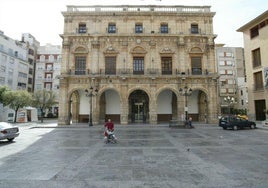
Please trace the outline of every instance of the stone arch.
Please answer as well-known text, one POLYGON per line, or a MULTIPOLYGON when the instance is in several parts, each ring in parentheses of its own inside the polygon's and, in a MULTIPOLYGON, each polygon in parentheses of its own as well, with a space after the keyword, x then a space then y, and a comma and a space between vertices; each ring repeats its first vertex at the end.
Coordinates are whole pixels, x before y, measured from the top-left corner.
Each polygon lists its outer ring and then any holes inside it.
POLYGON ((128 121, 134 123, 141 123, 141 122, 145 123, 149 121, 150 117, 150 105, 151 101, 148 92, 147 92, 142 88, 141 88, 135 87, 137 88, 133 88, 129 91, 128 98, 128 113, 129 111, 128 117, 128 121))
POLYGON ((152 101, 152 97, 150 92, 147 88, 138 86, 135 87, 131 88, 130 88, 127 93, 128 97, 127 95, 128 98, 132 92, 136 90, 143 90, 148 96, 150 101, 151 99, 152 101))
MULTIPOLYGON (((209 93, 207 89, 202 87, 191 87, 192 91, 192 96, 190 96, 190 101, 194 101, 197 103, 193 105, 196 106, 195 110, 197 110, 197 113, 196 113, 189 111, 189 114, 192 116, 193 120, 197 121, 208 122, 208 116, 210 112, 209 111, 208 105, 209 101, 209 93)), ((188 105, 191 106, 191 105, 192 104, 188 105)))
POLYGON ((70 124, 73 123, 78 123, 79 121, 79 116, 80 100, 80 93, 78 92, 82 89, 72 89, 72 90, 68 92, 68 108, 69 120, 70 124))
POLYGON ((102 124, 103 123, 108 119, 112 119, 115 122, 119 123, 120 122, 121 112, 121 101, 122 101, 121 97, 120 92, 117 88, 113 87, 104 87, 106 88, 101 88, 98 94, 98 105, 96 106, 99 106, 99 120, 102 124))
POLYGON ((173 87, 168 86, 164 86, 159 88, 158 89, 155 94, 155 98, 157 98, 160 93, 165 90, 170 90, 175 94, 176 94, 177 99, 179 96, 178 89, 177 89, 173 87))
POLYGON ((177 119, 178 117, 178 100, 179 100, 178 96, 178 92, 175 88, 166 86, 159 88, 156 93, 156 106, 157 120, 158 124, 160 122, 168 122, 172 119, 177 119), (161 109, 160 107, 161 105, 161 109))

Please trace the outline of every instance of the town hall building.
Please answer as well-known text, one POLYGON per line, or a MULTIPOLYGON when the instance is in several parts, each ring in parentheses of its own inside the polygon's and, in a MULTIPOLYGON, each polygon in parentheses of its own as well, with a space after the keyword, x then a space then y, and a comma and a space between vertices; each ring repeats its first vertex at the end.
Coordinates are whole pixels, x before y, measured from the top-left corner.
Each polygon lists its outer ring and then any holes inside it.
POLYGON ((213 32, 213 17, 215 13, 210 11, 210 6, 182 6, 124 5, 110 6, 67 6, 67 11, 62 12, 64 19, 64 31, 62 35, 62 56, 60 82, 59 114, 58 125, 83 122, 87 122, 91 125, 103 124, 110 117, 115 123, 126 124, 155 124, 166 123, 173 119, 184 120, 190 116, 195 121, 210 123, 216 123, 219 114, 218 93, 217 85, 218 77, 215 60, 215 47, 214 40, 216 36, 213 32))

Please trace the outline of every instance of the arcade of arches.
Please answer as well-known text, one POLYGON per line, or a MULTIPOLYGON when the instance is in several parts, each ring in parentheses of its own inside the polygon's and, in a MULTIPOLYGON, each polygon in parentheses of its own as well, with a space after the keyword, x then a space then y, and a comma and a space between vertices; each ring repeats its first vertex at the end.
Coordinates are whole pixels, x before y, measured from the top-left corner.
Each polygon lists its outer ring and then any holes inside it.
POLYGON ((88 97, 85 94, 85 89, 89 88, 90 84, 86 84, 79 87, 75 87, 71 90, 66 92, 66 102, 64 102, 64 115, 60 115, 65 119, 59 120, 65 124, 76 123, 87 123, 89 120, 90 109, 92 109, 92 117, 94 125, 103 124, 110 117, 115 123, 122 124, 144 124, 148 123, 152 124, 167 123, 172 119, 183 120, 185 119, 185 110, 193 119, 193 121, 198 121, 208 123, 214 122, 217 117, 216 96, 212 94, 216 87, 204 87, 188 85, 192 90, 192 94, 186 97, 179 94, 179 84, 172 84, 159 87, 154 87, 136 86, 131 87, 127 85, 104 85, 98 84, 98 92, 96 96, 88 97), (186 99, 187 101, 187 108, 186 105, 186 99))

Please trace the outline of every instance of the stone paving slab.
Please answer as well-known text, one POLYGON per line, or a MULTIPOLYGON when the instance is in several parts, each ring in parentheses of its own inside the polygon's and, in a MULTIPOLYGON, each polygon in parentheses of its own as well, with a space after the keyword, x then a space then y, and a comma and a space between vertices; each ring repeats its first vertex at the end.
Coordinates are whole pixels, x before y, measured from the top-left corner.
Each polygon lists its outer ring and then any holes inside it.
POLYGON ((175 129, 163 126, 117 126, 116 134, 119 139, 117 144, 107 144, 103 143, 102 127, 85 127, 81 126, 77 128, 73 127, 66 129, 56 128, 47 134, 43 135, 41 139, 26 149, 14 155, 1 159, 0 172, 0 188, 16 187, 39 188, 59 188, 63 187, 72 188, 96 187, 107 188, 117 187, 122 188, 189 188, 202 187, 206 188, 223 187, 238 187, 245 188, 254 187, 261 188, 268 187, 268 142, 267 131, 257 130, 226 131, 216 127, 198 127, 194 129, 175 129))

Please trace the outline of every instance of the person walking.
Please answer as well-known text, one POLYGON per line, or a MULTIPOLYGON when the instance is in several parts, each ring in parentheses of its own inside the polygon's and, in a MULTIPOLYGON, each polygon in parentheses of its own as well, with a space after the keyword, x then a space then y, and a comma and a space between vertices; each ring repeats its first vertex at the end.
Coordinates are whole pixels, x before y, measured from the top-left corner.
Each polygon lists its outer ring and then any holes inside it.
POLYGON ((190 116, 188 120, 188 124, 190 128, 194 128, 192 124, 192 117, 190 116))

